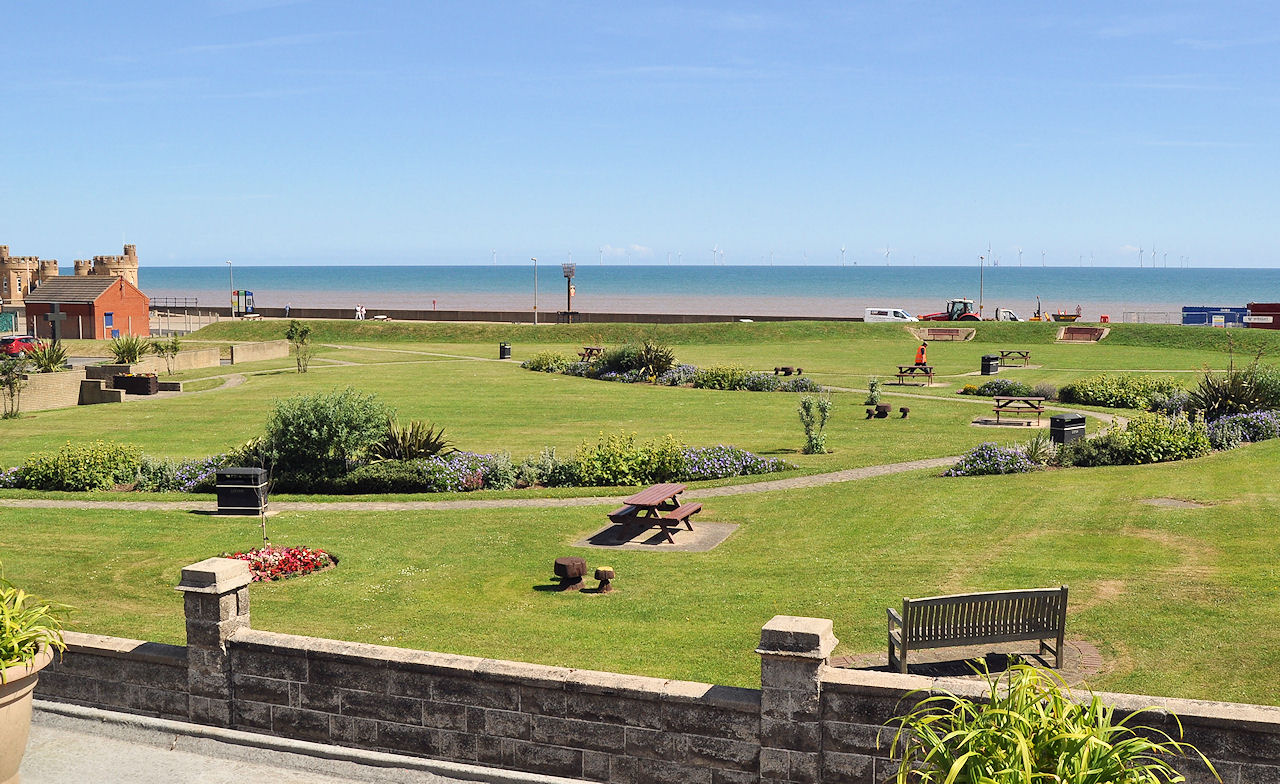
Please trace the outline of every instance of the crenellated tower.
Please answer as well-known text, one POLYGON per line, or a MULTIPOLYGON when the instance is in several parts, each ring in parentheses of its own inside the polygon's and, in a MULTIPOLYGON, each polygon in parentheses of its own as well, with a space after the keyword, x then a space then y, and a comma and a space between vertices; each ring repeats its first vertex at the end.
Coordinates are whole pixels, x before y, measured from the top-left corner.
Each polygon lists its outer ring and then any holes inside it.
POLYGON ((76 261, 76 274, 104 275, 114 277, 122 277, 134 286, 138 286, 138 269, 139 263, 135 244, 125 244, 123 248, 123 255, 102 255, 94 256, 92 260, 92 267, 87 273, 81 273, 80 261, 76 261))
POLYGON ((24 296, 38 282, 42 263, 38 256, 10 256, 8 245, 0 245, 0 298, 5 306, 21 306, 24 302, 24 296))

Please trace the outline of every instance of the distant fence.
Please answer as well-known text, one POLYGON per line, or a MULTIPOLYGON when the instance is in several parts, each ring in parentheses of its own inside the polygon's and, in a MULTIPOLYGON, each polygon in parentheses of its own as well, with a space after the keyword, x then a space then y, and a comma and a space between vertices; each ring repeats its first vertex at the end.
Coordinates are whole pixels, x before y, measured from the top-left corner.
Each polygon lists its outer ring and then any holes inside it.
POLYGON ((1126 311, 1122 313, 1122 321, 1125 323, 1156 323, 1160 324, 1177 323, 1181 323, 1181 315, 1175 312, 1153 311, 1126 311))
MULTIPOLYGON (((863 317, 800 316, 733 314, 609 313, 574 312, 573 323, 654 323, 658 324, 719 323, 744 321, 767 322, 796 321, 831 321, 862 322, 863 317)), ((367 307, 367 320, 383 315, 392 320, 455 322, 534 323, 533 311, 390 309, 367 307)), ((321 308, 291 307, 288 316, 293 318, 350 320, 354 318, 354 308, 321 308)), ((201 307, 196 310, 207 320, 214 321, 231 317, 230 307, 201 307)), ((270 318, 286 318, 285 309, 281 307, 256 307, 254 313, 270 318)), ((539 323, 548 324, 563 323, 562 314, 549 311, 537 313, 539 323)), ((157 309, 153 307, 153 320, 157 315, 157 309)))

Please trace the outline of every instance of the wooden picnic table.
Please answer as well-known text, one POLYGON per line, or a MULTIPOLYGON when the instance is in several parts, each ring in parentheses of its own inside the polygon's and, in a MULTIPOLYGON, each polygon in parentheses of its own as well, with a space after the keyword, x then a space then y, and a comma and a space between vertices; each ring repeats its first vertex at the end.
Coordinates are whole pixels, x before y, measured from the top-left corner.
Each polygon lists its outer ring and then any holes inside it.
POLYGON ((602 356, 604 349, 602 346, 583 346, 581 351, 579 352, 579 356, 582 361, 589 361, 592 359, 602 356))
POLYGON ((1030 350, 999 350, 1000 366, 1011 366, 1014 364, 1013 360, 1021 360, 1020 364, 1027 367, 1030 363, 1030 350))
POLYGON ((680 503, 677 497, 687 489, 686 485, 678 483, 663 483, 651 487, 624 499, 624 506, 607 515, 612 522, 628 526, 659 527, 668 542, 675 543, 671 532, 678 531, 681 522, 691 531, 690 517, 701 511, 701 503, 680 503))
POLYGON ((1043 403, 1045 398, 1037 396, 997 396, 993 397, 995 404, 993 410, 996 415, 996 422, 999 423, 1001 414, 1008 416, 1027 417, 1034 413, 1036 420, 1036 425, 1040 426, 1041 416, 1045 410, 1043 403))
POLYGON ((909 378, 914 379, 923 375, 927 380, 927 384, 932 386, 934 369, 929 365, 899 365, 897 374, 898 384, 905 384, 904 379, 909 378))

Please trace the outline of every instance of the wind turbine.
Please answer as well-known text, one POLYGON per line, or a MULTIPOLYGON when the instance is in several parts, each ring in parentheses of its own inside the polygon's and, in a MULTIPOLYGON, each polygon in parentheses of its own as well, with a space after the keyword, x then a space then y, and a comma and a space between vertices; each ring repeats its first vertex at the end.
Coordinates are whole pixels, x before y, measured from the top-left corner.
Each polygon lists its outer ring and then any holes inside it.
POLYGON ((1019 246, 1017 250, 1018 254, 1018 266, 1022 268, 1022 262, 1023 248, 1019 246))
POLYGON ((1144 252, 1142 247, 1140 245, 1139 250, 1139 265, 1141 269, 1143 266, 1143 254, 1144 252))
POLYGON ((496 249, 491 249, 492 259, 492 263, 495 267, 496 265, 496 249))
POLYGON ((774 261, 775 251, 771 248, 770 255, 770 266, 773 267, 774 265, 774 261))
POLYGON ((1045 265, 1045 257, 1046 253, 1043 249, 1042 252, 1042 269, 1045 265))
POLYGON ((599 251, 599 259, 598 263, 601 267, 603 264, 603 256, 604 248, 600 246, 599 251))
POLYGON ((884 253, 886 260, 886 266, 890 266, 891 262, 891 249, 887 243, 885 248, 884 253))
POLYGON ((717 265, 718 257, 720 252, 717 243, 712 247, 711 251, 713 255, 713 266, 717 265))
POLYGON ((845 266, 845 260, 846 246, 842 245, 840 249, 841 257, 841 267, 845 266))
POLYGON ((677 255, 677 265, 681 265, 682 263, 682 258, 683 252, 678 250, 677 255))

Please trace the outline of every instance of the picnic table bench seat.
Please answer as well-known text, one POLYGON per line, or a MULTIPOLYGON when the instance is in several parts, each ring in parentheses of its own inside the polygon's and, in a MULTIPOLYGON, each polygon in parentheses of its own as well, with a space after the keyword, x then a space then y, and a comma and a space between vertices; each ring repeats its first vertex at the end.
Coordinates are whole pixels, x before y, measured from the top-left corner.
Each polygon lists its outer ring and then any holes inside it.
POLYGON ((889 667, 906 674, 908 654, 911 650, 1020 641, 1039 641, 1039 653, 1052 652, 1055 657, 1055 668, 1062 668, 1068 588, 1064 585, 1057 588, 1000 591, 942 596, 917 599, 904 598, 902 613, 887 607, 889 667))
POLYGON ((689 519, 691 516, 700 512, 702 508, 702 504, 697 502, 692 502, 683 504, 676 508, 661 515, 661 520, 679 523, 683 523, 687 526, 688 530, 693 530, 689 519))
POLYGON ((913 379, 922 376, 926 378, 929 385, 933 383, 934 368, 930 365, 899 365, 897 375, 898 384, 905 384, 904 379, 911 378, 913 379))
POLYGON ((615 523, 623 523, 633 520, 637 515, 639 508, 633 505, 627 504, 611 512, 607 515, 610 520, 615 523))

